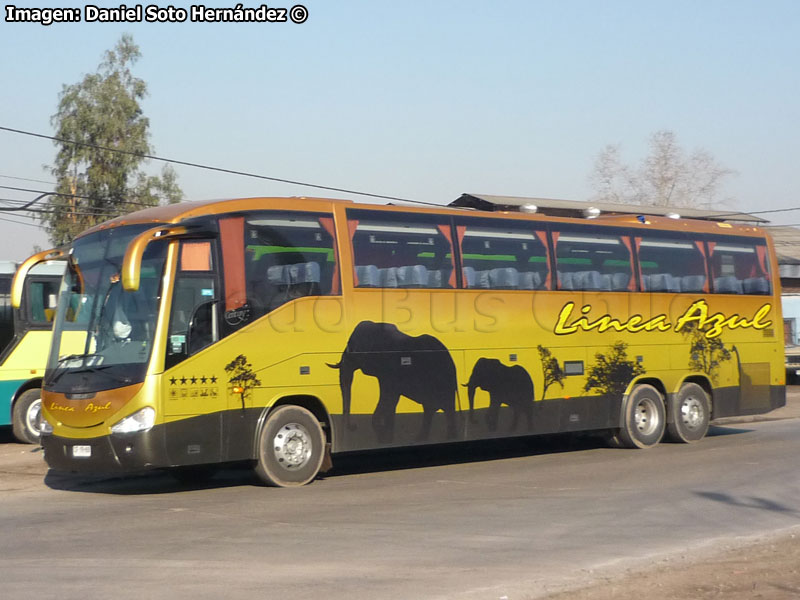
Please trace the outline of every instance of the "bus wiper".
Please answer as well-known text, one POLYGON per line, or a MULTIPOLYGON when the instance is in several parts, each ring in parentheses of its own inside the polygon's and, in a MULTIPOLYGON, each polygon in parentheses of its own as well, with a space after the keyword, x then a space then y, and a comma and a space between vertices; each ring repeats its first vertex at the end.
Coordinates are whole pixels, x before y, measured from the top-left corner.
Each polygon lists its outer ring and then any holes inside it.
MULTIPOLYGON (((97 365, 95 366, 89 365, 69 371, 72 373, 88 373, 101 372, 116 365, 109 364, 107 365, 97 365)), ((111 373, 103 373, 105 376, 121 383, 127 384, 132 381, 130 377, 121 376, 111 373)))
POLYGON ((62 357, 58 359, 57 363, 55 368, 58 369, 64 362, 80 359, 85 359, 93 357, 98 356, 97 353, 85 353, 83 354, 73 354, 62 357))
POLYGON ((83 363, 80 368, 82 370, 86 368, 86 359, 98 356, 97 353, 86 353, 82 354, 72 354, 59 358, 54 370, 55 371, 47 383, 52 384, 56 383, 69 369, 64 365, 70 361, 81 359, 83 359, 83 363))

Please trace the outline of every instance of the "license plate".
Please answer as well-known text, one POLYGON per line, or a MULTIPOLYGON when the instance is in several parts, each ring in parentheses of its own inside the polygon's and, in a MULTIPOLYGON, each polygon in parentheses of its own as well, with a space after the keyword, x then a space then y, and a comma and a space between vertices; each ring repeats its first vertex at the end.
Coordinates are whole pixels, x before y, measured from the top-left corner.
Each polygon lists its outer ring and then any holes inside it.
POLYGON ((800 369, 796 369, 795 372, 796 375, 800 375, 800 369))
POLYGON ((91 458, 91 445, 76 445, 72 447, 72 454, 73 458, 91 458))

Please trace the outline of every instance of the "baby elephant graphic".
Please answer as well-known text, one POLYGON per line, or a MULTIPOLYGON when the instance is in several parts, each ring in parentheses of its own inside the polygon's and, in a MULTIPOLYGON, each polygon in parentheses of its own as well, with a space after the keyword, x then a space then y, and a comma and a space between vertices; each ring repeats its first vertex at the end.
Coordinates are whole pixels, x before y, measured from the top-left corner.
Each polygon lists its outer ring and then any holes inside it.
POLYGON ((533 383, 527 371, 519 365, 509 366, 503 365, 498 359, 480 358, 473 368, 469 382, 463 385, 468 388, 470 420, 474 422, 474 416, 473 412, 475 389, 479 388, 489 393, 490 397, 490 404, 487 416, 487 426, 490 431, 497 431, 500 406, 505 404, 513 409, 513 419, 510 430, 514 431, 517 427, 522 414, 526 417, 528 429, 531 430, 533 425, 534 389, 533 383))
POLYGON ((389 443, 393 440, 395 413, 401 395, 423 405, 423 424, 418 436, 419 441, 428 440, 434 414, 440 410, 445 413, 448 439, 456 436, 455 406, 457 385, 455 365, 449 352, 442 342, 430 335, 410 336, 399 331, 394 324, 362 321, 355 328, 348 341, 339 363, 327 365, 340 371, 340 384, 343 401, 343 416, 346 427, 350 429, 351 390, 354 372, 360 370, 366 375, 376 377, 379 382, 379 399, 372 418, 372 426, 380 443, 389 443))

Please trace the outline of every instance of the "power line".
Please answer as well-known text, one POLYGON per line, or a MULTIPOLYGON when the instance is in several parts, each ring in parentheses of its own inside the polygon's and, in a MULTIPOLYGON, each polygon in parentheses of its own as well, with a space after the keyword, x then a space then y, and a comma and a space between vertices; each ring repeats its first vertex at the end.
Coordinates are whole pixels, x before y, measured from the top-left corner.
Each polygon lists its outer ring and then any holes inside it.
POLYGON ((0 174, 0 178, 4 178, 17 180, 48 184, 53 185, 57 184, 54 182, 35 179, 15 176, 6 175, 4 174, 0 174))
POLYGON ((287 179, 269 176, 186 161, 179 160, 128 151, 77 141, 1 126, 0 130, 54 141, 134 156, 179 165, 259 179, 300 186, 389 200, 441 207, 441 205, 433 203, 393 196, 372 193, 287 179))
MULTIPOLYGON (((94 200, 111 201, 111 199, 76 194, 56 192, 51 192, 44 190, 39 190, 0 185, 0 189, 33 193, 45 194, 66 197, 94 200)), ((128 204, 134 206, 139 206, 149 208, 153 207, 153 205, 139 202, 125 200, 121 200, 117 203, 128 204)))
POLYGON ((15 220, 4 217, 0 217, 0 221, 2 221, 26 226, 35 227, 40 230, 40 226, 38 224, 20 221, 15 220))

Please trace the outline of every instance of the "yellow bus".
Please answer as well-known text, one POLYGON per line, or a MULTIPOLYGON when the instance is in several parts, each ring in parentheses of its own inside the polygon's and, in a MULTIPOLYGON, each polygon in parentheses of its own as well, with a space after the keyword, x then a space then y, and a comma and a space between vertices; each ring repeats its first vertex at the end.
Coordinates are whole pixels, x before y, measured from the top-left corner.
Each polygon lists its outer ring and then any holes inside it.
MULTIPOLYGON (((786 404, 778 272, 771 240, 762 228, 707 221, 639 216, 609 216, 589 220, 525 214, 357 204, 349 201, 305 198, 256 198, 181 204, 149 209, 104 223, 80 235, 63 255, 67 260, 44 385, 42 443, 50 468, 77 472, 127 472, 168 467, 193 468, 249 460, 266 485, 305 485, 331 464, 330 456, 349 451, 563 432, 599 431, 617 446, 648 448, 667 438, 692 443, 704 437, 712 418, 765 412, 786 404), (77 353, 67 349, 77 341, 83 346, 77 353)), ((42 257, 33 256, 21 267, 20 273, 42 257)), ((15 280, 12 301, 18 302, 19 281, 15 280)))
POLYGON ((29 271, 23 285, 20 308, 13 309, 10 302, 12 278, 17 269, 16 263, 9 261, 0 261, 0 426, 11 425, 14 437, 21 443, 38 443, 40 427, 41 387, 51 340, 51 331, 60 281, 64 268, 63 262, 40 264, 29 271))

